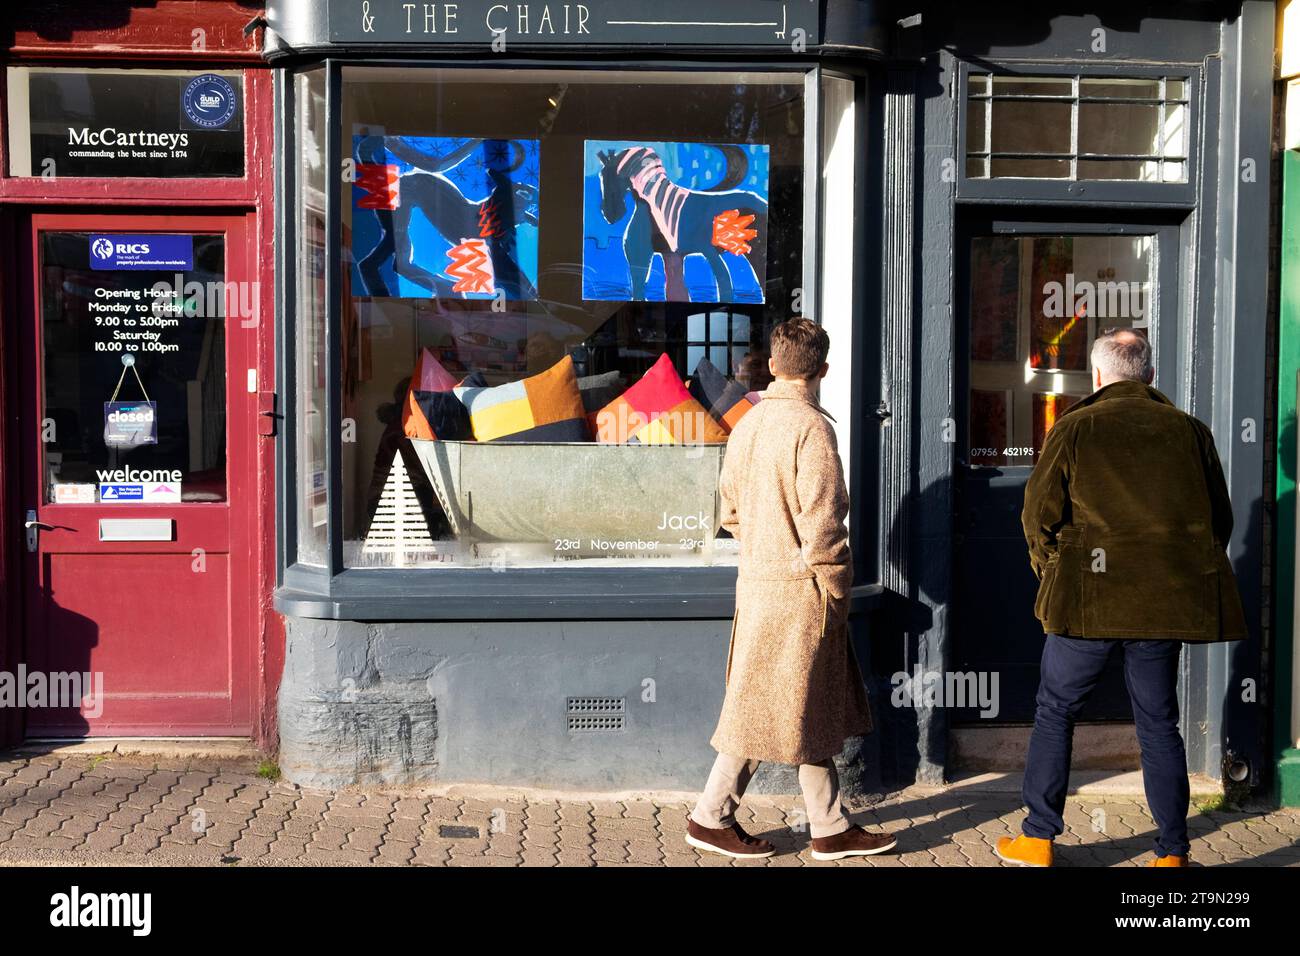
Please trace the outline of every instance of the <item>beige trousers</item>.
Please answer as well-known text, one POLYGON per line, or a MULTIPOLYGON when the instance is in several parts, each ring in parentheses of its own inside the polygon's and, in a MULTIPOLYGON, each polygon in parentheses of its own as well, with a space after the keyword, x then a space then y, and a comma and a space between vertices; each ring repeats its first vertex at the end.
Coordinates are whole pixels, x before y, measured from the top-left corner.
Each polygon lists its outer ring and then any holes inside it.
MULTIPOLYGON (((705 789, 691 814, 691 819, 700 826, 712 829, 728 828, 735 823, 734 814, 753 775, 761 764, 759 760, 719 754, 708 777, 705 789)), ((819 763, 799 765, 798 776, 804 799, 811 837, 818 838, 831 836, 848 830, 850 823, 841 805, 837 772, 831 759, 819 763)))

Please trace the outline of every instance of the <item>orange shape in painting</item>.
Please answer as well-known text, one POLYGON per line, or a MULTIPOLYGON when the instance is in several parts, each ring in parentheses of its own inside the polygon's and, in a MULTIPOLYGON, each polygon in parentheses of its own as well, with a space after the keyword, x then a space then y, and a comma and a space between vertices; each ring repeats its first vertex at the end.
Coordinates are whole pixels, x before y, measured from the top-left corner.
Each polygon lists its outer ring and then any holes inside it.
POLYGON ((494 274, 491 259, 485 242, 481 239, 466 239, 448 250, 449 264, 446 269, 446 273, 455 280, 453 292, 484 293, 493 294, 495 290, 494 274))
POLYGON ((737 255, 747 254, 752 250, 748 242, 758 236, 757 230, 747 228, 754 222, 755 214, 741 216, 738 210, 732 209, 718 214, 713 220, 712 235, 712 245, 737 255))

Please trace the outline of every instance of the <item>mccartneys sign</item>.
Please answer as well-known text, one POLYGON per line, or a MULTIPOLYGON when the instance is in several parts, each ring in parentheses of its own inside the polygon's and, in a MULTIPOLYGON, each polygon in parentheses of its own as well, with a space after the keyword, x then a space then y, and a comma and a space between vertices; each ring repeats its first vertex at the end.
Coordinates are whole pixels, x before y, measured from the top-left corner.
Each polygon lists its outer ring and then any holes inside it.
POLYGON ((495 0, 456 0, 452 2, 415 2, 411 0, 328 0, 328 23, 332 43, 401 43, 491 44, 494 40, 523 45, 630 45, 807 47, 819 43, 819 3, 813 0, 588 0, 584 2, 536 2, 508 3, 495 0))

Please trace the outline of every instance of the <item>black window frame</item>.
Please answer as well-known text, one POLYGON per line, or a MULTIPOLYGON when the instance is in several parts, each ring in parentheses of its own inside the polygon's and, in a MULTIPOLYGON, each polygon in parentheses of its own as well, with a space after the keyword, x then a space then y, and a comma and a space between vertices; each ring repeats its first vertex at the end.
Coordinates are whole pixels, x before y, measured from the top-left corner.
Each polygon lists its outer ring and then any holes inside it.
POLYGON ((956 199, 960 202, 1078 205, 1098 205, 1194 208, 1199 192, 1203 70, 1199 65, 1182 63, 1134 64, 1120 62, 1092 63, 1081 61, 959 60, 955 83, 956 199), (1183 182, 1146 182, 1115 180, 1074 180, 1018 177, 978 178, 967 176, 967 138, 969 78, 972 73, 979 75, 1103 79, 1113 78, 1180 79, 1186 83, 1188 112, 1186 154, 1187 179, 1183 182))

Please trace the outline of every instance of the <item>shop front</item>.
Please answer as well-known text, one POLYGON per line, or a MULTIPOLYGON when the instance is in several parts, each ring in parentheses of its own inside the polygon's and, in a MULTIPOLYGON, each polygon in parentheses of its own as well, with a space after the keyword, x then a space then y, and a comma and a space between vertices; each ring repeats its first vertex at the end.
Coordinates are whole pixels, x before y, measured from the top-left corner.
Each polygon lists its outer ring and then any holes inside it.
MULTIPOLYGON (((1182 660, 1183 727, 1193 771, 1252 787, 1268 776, 1276 647, 1272 531, 1277 332, 1269 317, 1273 4, 1100 4, 1094 13, 839 0, 604 0, 581 3, 158 0, 89 23, 74 3, 9 17, 0 130, 5 427, 0 433, 4 671, 103 676, 103 693, 62 707, 0 708, 4 741, 93 736, 238 736, 276 747, 288 778, 318 784, 475 781, 592 790, 698 788, 710 764, 734 608, 737 544, 720 529, 716 485, 730 430, 767 387, 765 345, 776 322, 807 314, 831 333, 830 373, 822 387, 851 491, 852 629, 878 732, 845 745, 842 775, 850 790, 939 781, 966 768, 1015 769, 1031 720, 1041 639, 1019 521, 1024 484, 1054 419, 1089 390, 1091 340, 1105 327, 1133 327, 1155 346, 1158 388, 1213 428, 1237 513, 1230 553, 1253 630, 1249 641, 1187 648, 1182 660)), ((1137 766, 1122 675, 1109 675, 1078 729, 1080 763, 1137 766)), ((758 787, 794 788, 780 768, 765 768, 758 787)))
MULTIPOLYGON (((1156 4, 1092 14, 979 11, 952 4, 713 2, 527 4, 282 0, 267 4, 267 54, 280 90, 279 382, 287 419, 279 457, 280 578, 275 600, 287 623, 286 663, 279 703, 282 768, 299 782, 472 781, 598 789, 697 787, 708 767, 733 613, 736 544, 718 529, 715 487, 729 426, 764 389, 764 342, 775 322, 803 313, 827 327, 833 346, 821 401, 833 415, 853 499, 854 636, 881 730, 842 754, 850 787, 936 780, 989 750, 1013 762, 1031 716, 1040 638, 1018 517, 1024 482, 1055 416, 1088 391, 1090 341, 1107 326, 1139 328, 1156 346, 1159 388, 1214 427, 1238 512, 1231 552, 1247 607, 1263 606, 1270 325, 1267 320, 1272 5, 1156 4)), ((1265 721, 1244 687, 1264 682, 1258 614, 1251 642, 1189 649, 1183 658, 1184 726, 1195 771, 1252 784, 1264 770, 1265 721)), ((1085 715, 1103 762, 1135 759, 1127 698, 1115 673, 1085 715)))
POLYGON ((0 194, 5 424, 0 464, 4 637, 0 644, 0 743, 94 737, 242 737, 270 747, 279 640, 265 640, 280 627, 269 606, 272 550, 272 432, 259 426, 258 410, 272 391, 271 168, 261 142, 270 142, 271 85, 247 11, 233 4, 164 3, 92 20, 73 3, 6 13, 0 194))
MULTIPOLYGON (((282 463, 284 573, 276 600, 287 621, 286 669, 280 697, 281 765, 292 778, 327 782, 444 779, 598 788, 690 786, 706 768, 728 646, 737 546, 718 526, 717 479, 729 428, 767 385, 764 346, 772 325, 795 314, 823 315, 834 344, 823 401, 835 416, 852 481, 870 481, 875 423, 855 413, 866 360, 861 318, 873 280, 861 270, 866 237, 855 225, 864 190, 866 94, 874 24, 856 18, 853 44, 838 57, 819 54, 824 25, 814 4, 668 4, 649 18, 643 4, 359 4, 270 3, 268 57, 283 82, 282 380, 288 421, 282 463)), ((857 603, 864 614, 878 589, 865 563, 857 603)), ((865 554, 875 518, 869 507, 853 520, 865 554)))

